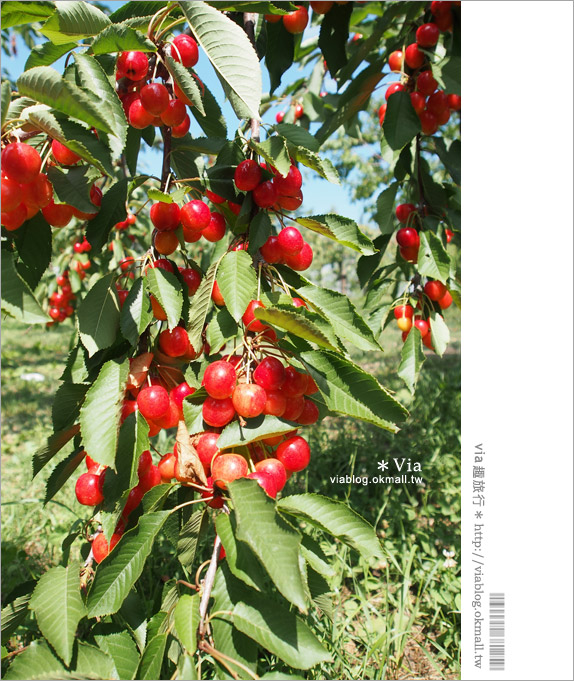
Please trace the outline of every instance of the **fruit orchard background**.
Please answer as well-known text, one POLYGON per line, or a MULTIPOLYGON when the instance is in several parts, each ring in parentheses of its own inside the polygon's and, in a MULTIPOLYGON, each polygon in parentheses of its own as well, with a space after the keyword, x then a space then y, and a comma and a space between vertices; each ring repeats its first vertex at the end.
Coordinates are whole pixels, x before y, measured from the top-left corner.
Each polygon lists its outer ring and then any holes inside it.
MULTIPOLYGON (((417 330, 403 346, 394 322, 398 305, 415 305, 426 296, 425 282, 440 281, 458 298, 459 189, 459 114, 455 112, 436 136, 422 135, 408 92, 393 94, 380 115, 387 83, 402 79, 407 90, 416 88, 416 77, 404 66, 402 75, 389 73, 389 54, 414 40, 416 28, 434 18, 427 3, 403 3, 400 11, 388 3, 340 3, 323 15, 310 12, 312 23, 305 34, 295 34, 292 58, 303 71, 286 71, 279 86, 277 73, 286 65, 285 32, 275 45, 268 37, 283 27, 255 16, 257 45, 271 69, 276 98, 262 99, 263 129, 282 118, 275 129, 303 170, 303 204, 294 215, 304 217, 322 207, 328 218, 300 224, 315 256, 306 275, 311 282, 349 297, 359 311, 351 341, 339 327, 336 332, 348 342, 344 355, 388 387, 411 414, 396 434, 338 414, 349 412, 317 397, 321 416, 331 412, 326 422, 305 429, 313 452, 310 466, 287 482, 281 497, 314 492, 350 505, 375 527, 382 549, 355 552, 357 537, 336 537, 315 529, 304 535, 313 606, 303 620, 326 652, 317 656, 314 642, 296 653, 317 660, 308 664, 282 648, 285 630, 269 628, 281 641, 269 644, 269 634, 250 636, 268 653, 259 653, 249 667, 263 678, 299 678, 287 668, 311 667, 304 678, 445 678, 459 675, 460 580, 457 565, 460 523, 459 480, 459 395, 458 314, 452 305, 442 313, 436 298, 424 298, 423 315, 439 333, 432 337, 442 357, 423 351, 417 330), (397 457, 422 463, 423 486, 333 485, 330 475, 375 475, 377 461, 397 457), (403 258, 391 239, 399 227, 393 209, 414 203, 406 228, 420 232, 428 261, 417 255, 403 258), (343 186, 361 211, 325 192, 322 204, 312 195, 327 183, 311 179, 313 171, 343 186), (337 214, 363 219, 344 237, 337 214), (331 21, 328 41, 318 26, 331 21), (374 342, 386 350, 383 360, 374 342)), ((46 666, 33 678, 48 678, 50 664, 106 677, 112 663, 119 678, 192 678, 194 636, 173 622, 175 603, 186 616, 191 551, 195 568, 210 558, 215 532, 210 524, 190 548, 183 516, 178 527, 158 534, 135 586, 118 611, 94 626, 93 620, 79 620, 80 658, 75 661, 63 651, 61 636, 44 623, 55 602, 40 607, 37 580, 51 567, 62 563, 72 575, 78 560, 89 558, 83 537, 91 511, 73 500, 71 470, 49 464, 30 482, 31 457, 49 437, 57 410, 49 412, 74 326, 63 319, 47 329, 29 326, 30 298, 16 314, 12 298, 6 310, 22 321, 3 320, 3 469, 10 482, 9 501, 3 500, 3 665, 11 678, 23 678, 41 658, 46 666), (121 662, 112 648, 115 641, 129 646, 131 660, 121 662), (26 373, 39 372, 49 380, 35 384, 26 373), (45 637, 47 645, 29 644, 45 637)), ((80 306, 102 275, 149 248, 152 229, 147 206, 127 229, 113 229, 147 202, 165 200, 166 179, 153 154, 139 153, 132 129, 131 157, 114 158, 113 133, 105 133, 114 170, 102 184, 104 200, 94 227, 80 219, 53 231, 53 259, 33 288, 38 305, 47 310, 47 298, 57 292, 56 276, 72 263, 90 263, 88 278, 72 275, 80 334, 84 331, 80 306), (125 184, 128 213, 115 210, 126 163, 131 184, 125 184), (138 160, 149 174, 134 182, 138 160), (93 251, 80 253, 86 232, 93 251)), ((203 120, 203 133, 195 120, 182 150, 193 156, 202 191, 228 188, 240 159, 203 120), (216 155, 222 174, 206 172, 216 155), (208 154, 206 167, 196 165, 208 154)), ((444 85, 455 89, 459 10, 455 8, 453 23, 424 58, 444 85)), ((249 207, 238 214, 222 211, 228 224, 223 242, 185 245, 203 277, 221 243, 234 243, 257 209, 249 207)), ((87 191, 98 176, 82 164, 75 170, 63 164, 52 171, 58 198, 85 213, 87 193, 76 190, 81 168, 87 191)), ((141 3, 92 4, 104 14, 134 11, 134 33, 119 31, 110 62, 104 49, 98 61, 113 75, 115 52, 136 47, 124 42, 126 34, 141 45, 150 17, 141 22, 141 3)), ((52 22, 50 48, 40 48, 41 59, 62 41, 65 4, 31 3, 41 8, 40 22, 52 22)), ((202 679, 229 673, 215 635, 216 650, 203 649, 202 679)), ((241 554, 228 556, 235 539, 226 537, 228 587, 235 579, 253 586, 253 576, 242 572, 241 554)), ((279 3, 218 3, 220 10, 286 12, 296 7, 279 3)), ((142 518, 185 498, 151 491, 142 518)), ((2 34, 7 50, 16 31, 28 41, 38 38, 38 24, 16 23, 2 34)), ((66 108, 58 98, 49 101, 41 84, 28 85, 27 95, 56 109, 66 108)), ((268 161, 288 170, 281 149, 250 145, 268 161)), ((154 437, 154 448, 162 454, 172 448, 175 435, 168 427, 154 437)), ((297 326, 280 324, 277 330, 301 353, 297 326)), ((72 461, 83 447, 77 441, 61 449, 55 461, 72 461)), ((316 327, 330 317, 313 312, 311 342, 323 344, 316 327)), ((171 64, 181 83, 206 103, 206 96, 171 64)), ((90 46, 106 28, 94 33, 84 25, 77 35, 90 46)), ((222 104, 223 96, 214 78, 197 73, 222 104)), ((23 10, 17 3, 3 3, 7 20, 23 10)), ((283 589, 271 586, 271 598, 285 606, 283 589)), ((227 90, 236 111, 243 112, 227 81, 227 90)), ((148 131, 140 134, 154 147, 159 144, 148 131)), ((256 592, 234 604, 258 602, 256 592)), ((226 104, 227 137, 234 138, 226 104)), ((89 353, 106 350, 99 338, 89 353)), ((4 232, 3 254, 14 235, 4 232)), ((189 177, 176 163, 175 177, 189 177)), ((15 230, 16 248, 27 261, 15 230)), ((245 16, 229 15, 241 26, 245 16)), ((268 557, 258 558, 269 572, 268 557)), ((310 285, 295 278, 293 287, 310 285)), ((248 123, 240 132, 249 140, 248 123)), ((20 228, 33 235, 31 223, 20 228)), ((246 670, 231 666, 242 678, 246 670)))

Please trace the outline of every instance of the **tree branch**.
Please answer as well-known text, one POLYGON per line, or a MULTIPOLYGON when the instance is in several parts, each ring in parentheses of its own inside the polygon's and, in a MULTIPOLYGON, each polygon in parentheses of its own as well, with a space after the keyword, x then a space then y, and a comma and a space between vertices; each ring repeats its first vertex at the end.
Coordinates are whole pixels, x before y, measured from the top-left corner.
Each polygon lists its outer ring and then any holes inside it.
POLYGON ((217 534, 215 541, 211 559, 209 565, 204 581, 203 591, 199 607, 200 617, 200 621, 198 629, 198 635, 200 639, 203 639, 205 635, 206 616, 209 602, 215 578, 221 546, 221 539, 217 534))

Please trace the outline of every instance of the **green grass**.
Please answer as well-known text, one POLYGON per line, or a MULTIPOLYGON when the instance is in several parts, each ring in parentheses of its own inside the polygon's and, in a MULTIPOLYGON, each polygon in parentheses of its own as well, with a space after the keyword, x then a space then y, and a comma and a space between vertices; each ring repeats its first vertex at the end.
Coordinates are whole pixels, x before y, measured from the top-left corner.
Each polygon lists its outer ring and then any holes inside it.
MULTIPOLYGON (((313 458, 306 474, 292 477, 284 493, 311 491, 347 502, 374 525, 382 540, 386 558, 371 566, 342 544, 333 544, 318 533, 324 551, 331 556, 336 573, 330 584, 334 593, 332 612, 313 612, 314 625, 333 653, 333 662, 306 673, 312 679, 460 678, 459 650, 460 634, 460 368, 457 342, 442 360, 430 355, 423 369, 414 401, 396 375, 401 336, 391 327, 383 335, 386 352, 381 362, 367 355, 356 359, 409 406, 410 416, 397 435, 348 419, 332 419, 308 432, 313 458), (421 462, 424 485, 331 484, 331 475, 378 475, 377 461, 395 458, 421 462), (443 550, 454 551, 455 567, 446 567, 443 550)), ((55 464, 50 464, 32 481, 31 456, 51 432, 50 407, 67 352, 71 327, 55 327, 50 330, 3 322, 2 449, 2 579, 4 596, 24 580, 37 579, 44 570, 62 560, 61 544, 76 519, 87 519, 89 511, 76 502, 73 489, 75 475, 52 501, 43 507, 44 484, 55 464), (47 378, 41 383, 26 381, 20 377, 27 372, 39 372, 47 378)), ((161 601, 163 581, 183 577, 170 542, 161 538, 141 578, 149 603, 161 601)), ((211 552, 213 535, 205 539, 198 563, 211 552)), ((458 337, 457 316, 451 311, 447 321, 458 337)), ((77 540, 72 547, 72 556, 79 557, 83 543, 77 540)), ((21 631, 18 642, 28 641, 35 631, 21 631)), ((205 665, 205 678, 210 678, 210 667, 205 665)))

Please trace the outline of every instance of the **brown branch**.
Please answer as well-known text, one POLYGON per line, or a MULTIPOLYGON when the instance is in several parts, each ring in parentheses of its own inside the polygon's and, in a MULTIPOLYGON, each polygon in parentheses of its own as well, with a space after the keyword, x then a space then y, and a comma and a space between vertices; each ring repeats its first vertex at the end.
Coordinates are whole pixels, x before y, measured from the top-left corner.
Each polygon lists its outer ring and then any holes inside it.
POLYGON ((165 186, 171 171, 170 166, 171 143, 172 139, 171 132, 171 127, 167 126, 162 126, 161 131, 164 144, 161 183, 160 189, 165 192, 167 188, 165 186))
POLYGON ((205 635, 206 616, 209 602, 215 578, 221 546, 221 539, 217 534, 215 541, 211 559, 209 565, 204 581, 203 590, 199 608, 200 616, 200 621, 198 629, 198 635, 200 639, 203 639, 205 635))

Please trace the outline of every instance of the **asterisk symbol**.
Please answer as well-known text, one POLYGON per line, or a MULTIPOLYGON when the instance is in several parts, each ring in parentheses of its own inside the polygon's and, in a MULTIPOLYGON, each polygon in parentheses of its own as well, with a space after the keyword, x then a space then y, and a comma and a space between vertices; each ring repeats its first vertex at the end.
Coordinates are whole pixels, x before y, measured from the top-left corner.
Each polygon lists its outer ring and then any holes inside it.
POLYGON ((379 463, 378 461, 378 467, 379 469, 384 471, 385 470, 388 468, 388 462, 384 461, 380 461, 379 463))
POLYGON ((475 517, 478 518, 482 518, 483 514, 481 510, 475 512, 475 517))

